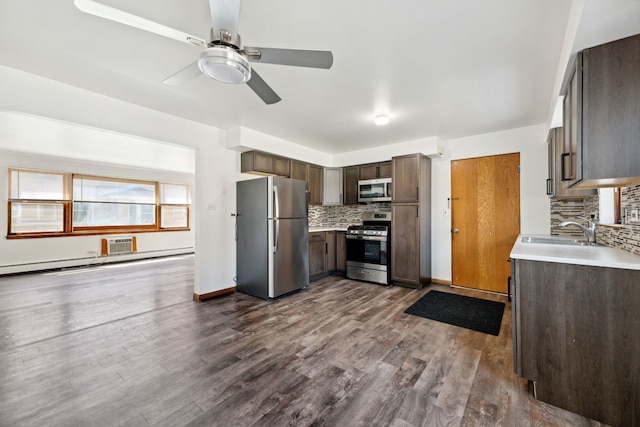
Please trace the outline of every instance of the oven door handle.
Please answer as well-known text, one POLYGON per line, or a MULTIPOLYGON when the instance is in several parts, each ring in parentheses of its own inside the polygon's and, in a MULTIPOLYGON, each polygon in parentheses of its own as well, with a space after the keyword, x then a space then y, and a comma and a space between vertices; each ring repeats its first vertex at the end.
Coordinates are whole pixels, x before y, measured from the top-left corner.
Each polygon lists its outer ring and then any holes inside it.
POLYGON ((351 235, 347 235, 346 238, 348 240, 360 240, 381 241, 387 241, 389 237, 385 236, 371 236, 351 235))

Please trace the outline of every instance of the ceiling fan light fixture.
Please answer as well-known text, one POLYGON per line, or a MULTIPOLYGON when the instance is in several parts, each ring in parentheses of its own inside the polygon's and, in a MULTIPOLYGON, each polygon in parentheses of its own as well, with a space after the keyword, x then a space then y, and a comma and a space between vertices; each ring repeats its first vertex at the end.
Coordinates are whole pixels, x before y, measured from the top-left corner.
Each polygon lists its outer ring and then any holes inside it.
POLYGON ((390 119, 388 115, 384 114, 379 114, 374 117, 374 124, 378 125, 379 126, 383 126, 389 123, 390 119))
POLYGON ((251 78, 251 68, 247 59, 241 54, 230 48, 222 46, 215 46, 206 49, 201 53, 198 61, 198 65, 201 71, 209 77, 221 82, 232 84, 246 83, 251 78))

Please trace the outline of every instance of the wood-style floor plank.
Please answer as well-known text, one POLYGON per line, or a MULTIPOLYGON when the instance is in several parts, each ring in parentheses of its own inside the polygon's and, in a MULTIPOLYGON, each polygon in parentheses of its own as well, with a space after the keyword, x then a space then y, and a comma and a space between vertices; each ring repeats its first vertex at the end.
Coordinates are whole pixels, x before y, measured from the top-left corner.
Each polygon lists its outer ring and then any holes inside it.
POLYGON ((0 277, 0 426, 383 426, 406 427, 429 426, 601 426, 596 422, 535 400, 527 391, 527 383, 512 372, 510 305, 506 307, 500 334, 496 337, 406 314, 404 310, 431 289, 506 302, 506 297, 437 285, 420 290, 358 282, 335 276, 312 283, 307 290, 268 302, 238 293, 203 302, 193 302, 193 256, 183 256, 123 264, 0 277))

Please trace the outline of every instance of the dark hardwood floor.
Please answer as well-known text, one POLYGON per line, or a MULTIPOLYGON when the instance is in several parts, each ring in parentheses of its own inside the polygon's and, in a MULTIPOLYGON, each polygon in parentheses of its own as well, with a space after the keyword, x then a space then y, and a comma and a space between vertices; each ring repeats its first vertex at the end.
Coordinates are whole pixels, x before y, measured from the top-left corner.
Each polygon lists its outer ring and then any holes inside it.
POLYGON ((420 291, 394 286, 387 287, 331 277, 312 283, 307 290, 269 302, 238 293, 201 303, 193 301, 193 256, 186 256, 73 270, 0 277, 0 426, 396 426, 597 426, 601 424, 533 399, 527 392, 527 383, 512 373, 510 306, 508 302, 499 336, 488 335, 402 313, 431 288, 507 302, 505 297, 434 285, 420 291))

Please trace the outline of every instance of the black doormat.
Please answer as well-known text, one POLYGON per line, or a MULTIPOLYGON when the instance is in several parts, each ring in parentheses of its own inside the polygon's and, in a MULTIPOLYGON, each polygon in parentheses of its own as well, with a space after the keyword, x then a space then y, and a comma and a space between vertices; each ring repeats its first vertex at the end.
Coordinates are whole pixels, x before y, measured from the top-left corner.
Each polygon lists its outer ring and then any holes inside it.
POLYGON ((431 290, 406 310, 405 313, 423 317, 445 323, 497 336, 499 334, 505 303, 481 299, 449 293, 431 290))

